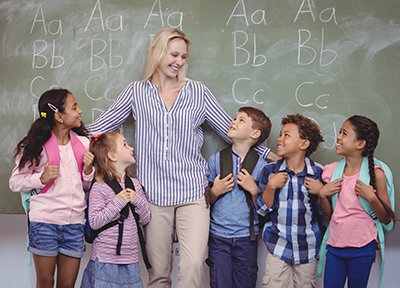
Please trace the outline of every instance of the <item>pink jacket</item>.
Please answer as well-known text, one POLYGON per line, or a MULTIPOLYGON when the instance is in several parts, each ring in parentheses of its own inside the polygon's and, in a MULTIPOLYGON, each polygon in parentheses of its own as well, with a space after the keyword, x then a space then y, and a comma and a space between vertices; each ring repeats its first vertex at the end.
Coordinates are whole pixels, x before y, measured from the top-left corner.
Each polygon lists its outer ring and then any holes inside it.
POLYGON ((17 169, 20 159, 20 154, 16 160, 16 166, 12 172, 9 182, 10 189, 15 192, 28 192, 33 189, 39 188, 47 191, 31 197, 29 217, 31 221, 48 223, 60 225, 83 223, 85 219, 85 213, 86 203, 84 190, 89 190, 94 173, 94 168, 89 176, 81 172, 83 164, 77 165, 76 154, 81 155, 89 148, 89 141, 86 137, 78 136, 71 136, 74 140, 78 139, 84 145, 75 145, 73 150, 71 142, 77 143, 71 140, 67 145, 63 146, 53 144, 42 151, 39 165, 29 167, 30 162, 21 170, 17 169), (52 165, 59 163, 59 177, 50 185, 45 185, 41 183, 40 178, 44 170, 44 166, 48 162, 52 165), (49 160, 48 151, 53 156, 58 147, 59 153, 59 161, 54 162, 54 156, 49 160))

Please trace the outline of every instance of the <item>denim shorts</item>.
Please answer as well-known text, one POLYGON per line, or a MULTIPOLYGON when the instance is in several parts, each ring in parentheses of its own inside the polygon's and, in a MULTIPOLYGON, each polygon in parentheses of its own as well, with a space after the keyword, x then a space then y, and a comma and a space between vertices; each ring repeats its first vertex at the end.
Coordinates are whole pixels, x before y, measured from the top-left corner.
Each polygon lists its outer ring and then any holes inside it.
POLYGON ((81 288, 144 288, 140 277, 140 268, 139 263, 125 264, 115 264, 99 262, 97 257, 95 261, 91 260, 89 261, 82 277, 81 288))
POLYGON ((80 224, 60 225, 51 224, 40 222, 30 222, 29 237, 29 244, 28 251, 34 254, 41 256, 52 257, 56 256, 60 253, 75 258, 82 258, 84 253, 84 225, 80 224))

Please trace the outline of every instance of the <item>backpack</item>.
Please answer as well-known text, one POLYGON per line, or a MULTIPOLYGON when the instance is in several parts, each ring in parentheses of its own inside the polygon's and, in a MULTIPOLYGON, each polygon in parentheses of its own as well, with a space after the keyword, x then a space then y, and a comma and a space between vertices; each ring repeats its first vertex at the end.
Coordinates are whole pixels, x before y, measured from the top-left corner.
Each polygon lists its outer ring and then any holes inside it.
MULTIPOLYGON (((142 230, 139 224, 140 217, 135 211, 135 206, 130 202, 125 205, 120 212, 120 217, 117 219, 108 223, 100 228, 95 230, 90 227, 88 215, 89 205, 89 197, 87 200, 87 207, 85 211, 86 224, 85 227, 85 239, 87 243, 93 243, 94 239, 103 231, 116 225, 119 225, 119 229, 118 240, 116 248, 116 255, 121 255, 120 251, 122 244, 124 222, 129 216, 129 210, 131 210, 135 220, 137 228, 143 259, 147 269, 151 269, 151 265, 148 259, 145 241, 142 230)), ((105 181, 107 185, 111 187, 116 194, 123 190, 118 181, 114 177, 111 181, 107 180, 105 181)), ((126 188, 130 188, 135 191, 135 189, 132 180, 129 176, 125 176, 125 184, 126 188)), ((144 189, 143 185, 142 187, 143 191, 144 189)))
MULTIPOLYGON (((220 152, 220 179, 223 179, 233 171, 233 163, 232 156, 231 147, 227 147, 220 152)), ((258 153, 252 148, 248 152, 242 164, 242 169, 246 169, 251 175, 258 161, 259 157, 258 153)), ((239 189, 243 190, 245 194, 246 198, 246 202, 250 210, 250 237, 251 241, 257 240, 256 239, 254 227, 254 206, 251 195, 248 191, 244 190, 240 185, 238 185, 239 189)), ((264 217, 259 216, 260 224, 262 221, 262 226, 265 222, 264 217)), ((216 201, 220 199, 226 195, 224 194, 218 197, 216 201)))
MULTIPOLYGON (((27 217, 27 247, 29 247, 29 235, 30 221, 29 217, 30 205, 30 199, 32 195, 35 195, 39 193, 40 191, 40 189, 36 188, 38 189, 32 189, 32 190, 28 192, 24 192, 20 193, 21 197, 21 202, 27 217)), ((29 265, 31 264, 31 260, 30 253, 28 250, 27 255, 27 264, 29 265)))
MULTIPOLYGON (((379 283, 381 288, 383 288, 382 282, 382 278, 384 269, 385 261, 385 251, 384 236, 388 234, 392 231, 394 222, 392 221, 388 224, 384 224, 377 219, 376 215, 367 200, 359 196, 360 201, 364 209, 374 220, 377 229, 379 245, 381 250, 382 260, 379 283)), ((387 189, 390 201, 391 207, 394 212, 395 209, 395 196, 392 173, 389 167, 383 162, 375 158, 374 159, 374 164, 384 170, 386 178, 387 189)), ((318 267, 318 277, 321 277, 324 263, 326 248, 329 232, 329 225, 325 234, 323 241, 321 245, 319 266, 318 267)), ((370 180, 369 172, 368 167, 368 159, 364 157, 361 167, 359 175, 359 180, 363 182, 369 184, 370 180)), ((331 178, 331 182, 342 177, 346 162, 343 158, 337 165, 335 169, 331 178)), ((332 206, 334 210, 337 199, 337 193, 331 197, 332 199, 332 206)))

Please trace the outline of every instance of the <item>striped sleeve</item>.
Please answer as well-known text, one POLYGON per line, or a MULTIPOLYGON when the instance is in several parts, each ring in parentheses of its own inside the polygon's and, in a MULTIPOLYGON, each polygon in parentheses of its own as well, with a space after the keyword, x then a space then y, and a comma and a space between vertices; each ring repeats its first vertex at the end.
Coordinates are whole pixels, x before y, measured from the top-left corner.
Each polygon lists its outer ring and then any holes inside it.
POLYGON ((151 213, 147 198, 145 195, 141 185, 138 180, 134 179, 132 179, 133 182, 135 186, 135 188, 137 195, 132 203, 135 207, 135 212, 139 215, 140 219, 139 222, 142 226, 146 224, 150 221, 151 217, 151 213))
POLYGON ((204 87, 205 112, 205 118, 206 122, 210 125, 212 129, 218 133, 227 143, 232 144, 232 141, 227 135, 230 123, 232 122, 232 118, 226 113, 216 98, 211 92, 208 88, 204 87))
MULTIPOLYGON (((206 115, 205 117, 206 121, 227 143, 232 144, 232 141, 227 135, 229 128, 230 123, 232 122, 232 118, 226 113, 221 105, 216 98, 209 89, 205 87, 204 95, 205 101, 205 111, 206 115)), ((255 149, 262 158, 266 159, 270 151, 270 149, 262 145, 258 145, 255 149)))
POLYGON ((132 103, 133 83, 129 84, 115 100, 113 104, 105 111, 92 123, 86 126, 91 134, 89 135, 99 134, 107 132, 113 131, 125 122, 125 121, 130 115, 132 111, 132 103))

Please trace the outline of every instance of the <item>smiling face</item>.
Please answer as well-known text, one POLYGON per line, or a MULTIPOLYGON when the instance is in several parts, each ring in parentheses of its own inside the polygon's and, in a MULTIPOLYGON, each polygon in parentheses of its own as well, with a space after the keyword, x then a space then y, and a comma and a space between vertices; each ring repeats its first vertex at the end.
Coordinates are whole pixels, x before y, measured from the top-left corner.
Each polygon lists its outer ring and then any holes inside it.
POLYGON ((187 46, 186 42, 182 39, 176 39, 169 42, 168 45, 166 54, 158 65, 157 70, 158 72, 163 74, 167 77, 175 78, 178 74, 179 70, 185 65, 187 54, 187 46))
POLYGON ((287 158, 293 156, 298 155, 299 152, 305 152, 309 144, 309 141, 300 137, 299 129, 297 124, 292 123, 288 123, 283 126, 280 133, 280 136, 277 141, 277 154, 282 157, 287 158))
POLYGON ((251 119, 247 114, 243 112, 239 112, 230 124, 229 129, 227 136, 233 140, 237 141, 240 140, 249 140, 252 136, 256 130, 252 128, 253 123, 251 119))
POLYGON ((72 94, 69 93, 65 99, 65 107, 63 112, 59 112, 60 114, 60 118, 63 122, 64 125, 69 128, 73 128, 80 127, 81 125, 81 118, 82 110, 78 107, 77 102, 75 98, 72 94))
POLYGON ((336 148, 336 154, 344 156, 348 156, 353 154, 354 152, 359 151, 361 154, 365 146, 365 140, 357 140, 357 136, 355 131, 350 121, 346 120, 343 124, 340 130, 339 134, 336 139, 337 143, 336 148))

